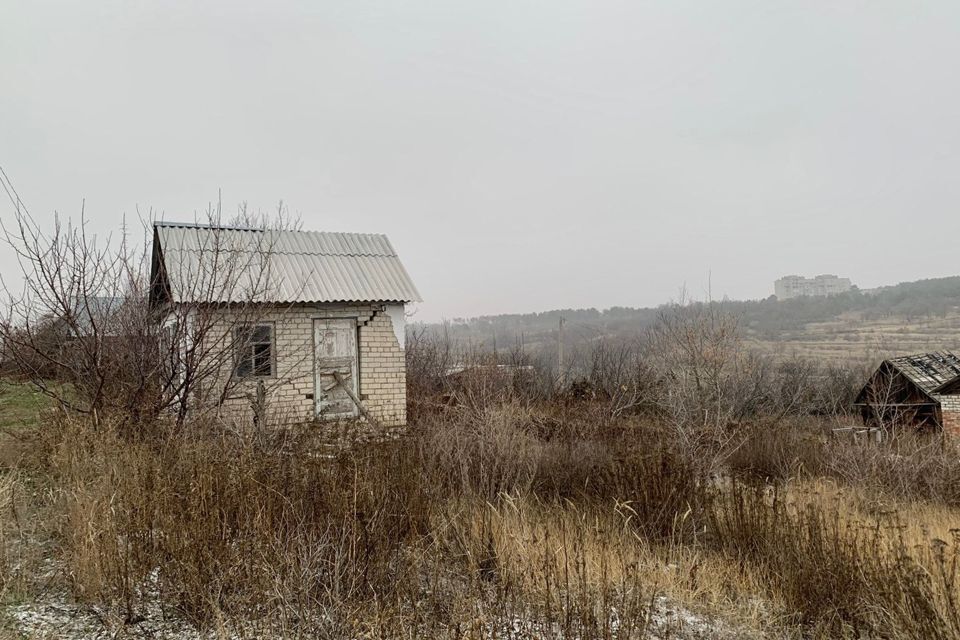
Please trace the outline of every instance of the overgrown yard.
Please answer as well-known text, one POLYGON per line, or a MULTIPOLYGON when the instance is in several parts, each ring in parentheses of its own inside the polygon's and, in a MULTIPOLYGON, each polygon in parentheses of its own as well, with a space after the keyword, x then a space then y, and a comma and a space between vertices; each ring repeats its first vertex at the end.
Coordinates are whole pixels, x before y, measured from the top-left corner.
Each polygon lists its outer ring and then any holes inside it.
POLYGON ((5 428, 12 429, 36 426, 40 410, 50 405, 47 397, 33 386, 8 380, 0 379, 0 424, 5 428))
MULTIPOLYGON (((5 458, 0 491, 3 515, 0 578, 4 607, 2 630, 9 637, 119 637, 542 638, 960 637, 956 551, 960 504, 955 489, 960 467, 956 452, 909 439, 870 447, 828 439, 819 421, 801 418, 786 426, 737 426, 722 471, 703 464, 705 457, 677 444, 673 429, 660 418, 637 414, 611 417, 607 405, 591 400, 532 402, 507 393, 481 404, 463 404, 417 415, 409 437, 388 443, 356 445, 327 456, 309 430, 267 436, 224 431, 204 424, 177 433, 160 424, 135 436, 112 425, 47 409, 41 421, 17 430, 24 450, 17 460, 5 458)), ((2 392, 23 423, 30 392, 5 382, 2 392)))

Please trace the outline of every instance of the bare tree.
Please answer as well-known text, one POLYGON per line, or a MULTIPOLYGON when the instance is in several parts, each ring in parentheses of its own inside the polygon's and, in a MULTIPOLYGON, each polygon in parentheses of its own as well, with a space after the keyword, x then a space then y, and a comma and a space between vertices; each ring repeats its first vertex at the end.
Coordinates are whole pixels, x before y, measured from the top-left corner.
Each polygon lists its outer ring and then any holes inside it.
MULTIPOLYGON (((147 218, 143 240, 134 242, 125 223, 119 241, 90 235, 83 210, 78 224, 55 217, 52 230, 46 233, 17 198, 13 198, 14 222, 3 225, 1 240, 16 252, 23 287, 5 279, 2 290, 6 298, 0 330, 6 367, 29 380, 66 409, 91 415, 96 423, 105 411, 118 414, 131 426, 167 413, 174 416, 177 427, 182 427, 189 412, 218 411, 223 402, 239 393, 263 404, 263 390, 251 395, 249 385, 235 375, 234 360, 237 349, 250 339, 248 328, 260 319, 268 307, 274 316, 284 310, 268 303, 277 281, 270 265, 278 230, 295 226, 281 208, 276 219, 248 212, 244 206, 229 224, 223 224, 220 203, 207 209, 202 232, 179 234, 180 246, 165 246, 166 256, 150 281, 151 247, 158 232, 147 218)), ((284 379, 280 371, 271 384, 284 379)))
POLYGON ((744 346, 737 317, 725 311, 719 303, 674 304, 661 310, 656 321, 647 332, 647 352, 650 363, 658 379, 656 402, 681 444, 703 463, 705 469, 716 469, 743 441, 744 435, 738 427, 745 418, 769 415, 771 407, 769 392, 773 375, 769 360, 748 351, 744 346))
POLYGON ((590 342, 582 359, 585 372, 585 379, 591 389, 599 393, 601 399, 607 402, 610 415, 616 416, 645 407, 650 408, 654 403, 657 384, 657 377, 648 360, 644 342, 638 337, 631 339, 601 338, 590 342))
MULTIPOLYGON (((250 213, 242 206, 237 217, 226 224, 221 224, 221 211, 219 205, 208 210, 203 226, 177 233, 177 244, 165 244, 164 269, 152 283, 149 306, 160 329, 164 364, 159 405, 174 408, 178 425, 182 425, 190 411, 218 410, 225 402, 238 396, 251 398, 255 415, 263 415, 268 389, 251 390, 236 374, 234 363, 236 353, 247 346, 253 337, 249 329, 262 321, 268 311, 275 316, 282 316, 291 306, 289 302, 277 305, 278 274, 274 274, 272 261, 279 232, 297 224, 284 218, 282 206, 274 220, 250 213)), ((285 378, 279 371, 269 384, 273 387, 285 378)), ((287 360, 285 367, 293 367, 295 363, 287 360)))
POLYGON ((82 211, 79 225, 64 223, 57 216, 50 233, 45 233, 23 209, 18 206, 12 224, 3 225, 3 240, 15 251, 23 280, 22 291, 16 292, 4 279, 3 290, 7 297, 5 308, 6 316, 1 326, 5 356, 10 359, 17 370, 65 407, 97 416, 106 406, 110 394, 119 391, 114 374, 130 362, 145 363, 156 358, 125 357, 142 355, 138 346, 148 343, 145 305, 125 304, 145 297, 141 258, 130 251, 125 235, 117 251, 87 234, 87 224, 82 211), (107 344, 130 336, 127 346, 136 349, 135 355, 107 344), (71 384, 70 392, 64 392, 63 381, 71 384))

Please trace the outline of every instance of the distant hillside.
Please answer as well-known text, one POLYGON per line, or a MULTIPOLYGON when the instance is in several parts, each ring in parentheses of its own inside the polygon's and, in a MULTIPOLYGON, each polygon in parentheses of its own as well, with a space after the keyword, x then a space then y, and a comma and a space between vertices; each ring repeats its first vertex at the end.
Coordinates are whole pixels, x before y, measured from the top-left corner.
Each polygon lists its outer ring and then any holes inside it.
MULTIPOLYGON (((936 327, 927 338, 933 344, 960 340, 960 276, 908 282, 864 292, 857 289, 831 297, 803 298, 779 301, 773 296, 762 300, 713 302, 739 317, 748 336, 759 344, 828 339, 835 333, 844 335, 836 338, 856 349, 862 333, 877 334, 890 345, 883 350, 897 350, 896 338, 908 327, 936 327)), ((641 331, 656 318, 659 308, 614 307, 609 309, 564 309, 537 313, 493 315, 455 321, 442 325, 424 325, 429 330, 446 330, 451 337, 504 348, 520 342, 531 346, 546 340, 555 341, 560 316, 565 319, 569 340, 584 339, 600 336, 628 335, 641 331)))
POLYGON ((827 322, 851 314, 857 314, 861 320, 871 321, 887 318, 900 318, 908 322, 931 317, 944 317, 960 308, 960 276, 949 277, 902 283, 865 292, 855 289, 847 293, 826 297, 793 299, 780 302, 773 297, 760 301, 726 302, 730 309, 741 316, 746 327, 766 337, 774 337, 781 332, 799 330, 811 323, 827 322))

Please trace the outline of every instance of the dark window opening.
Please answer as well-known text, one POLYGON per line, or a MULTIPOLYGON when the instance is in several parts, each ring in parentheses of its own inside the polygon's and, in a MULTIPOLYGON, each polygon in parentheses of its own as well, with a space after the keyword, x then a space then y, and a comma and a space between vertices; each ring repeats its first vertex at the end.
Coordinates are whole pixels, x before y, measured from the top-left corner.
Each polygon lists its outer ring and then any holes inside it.
POLYGON ((235 375, 242 378, 249 377, 269 377, 274 375, 273 340, 273 326, 264 324, 236 328, 235 333, 236 356, 235 363, 235 375))

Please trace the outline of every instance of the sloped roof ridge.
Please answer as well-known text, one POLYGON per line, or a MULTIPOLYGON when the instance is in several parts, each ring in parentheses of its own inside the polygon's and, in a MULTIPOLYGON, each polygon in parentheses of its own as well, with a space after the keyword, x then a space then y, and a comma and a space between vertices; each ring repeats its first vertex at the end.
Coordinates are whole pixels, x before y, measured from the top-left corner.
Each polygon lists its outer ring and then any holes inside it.
POLYGON ((214 225, 203 223, 168 221, 154 221, 153 226, 157 227, 225 231, 265 232, 286 233, 359 236, 386 237, 384 233, 371 232, 339 231, 304 229, 284 229, 265 227, 247 227, 235 225, 214 225))

